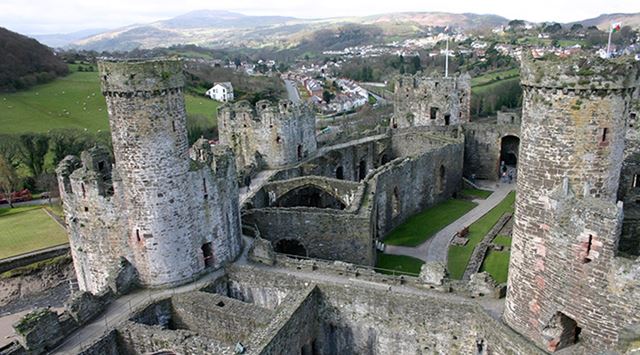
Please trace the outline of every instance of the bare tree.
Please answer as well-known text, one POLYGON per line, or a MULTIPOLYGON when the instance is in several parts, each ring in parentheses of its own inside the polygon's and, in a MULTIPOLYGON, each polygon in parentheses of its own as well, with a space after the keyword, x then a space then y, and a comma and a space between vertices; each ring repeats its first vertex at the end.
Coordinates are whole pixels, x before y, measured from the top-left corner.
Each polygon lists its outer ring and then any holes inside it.
POLYGON ((13 208, 13 200, 12 202, 13 193, 17 191, 21 186, 21 181, 18 177, 13 167, 7 160, 4 156, 0 154, 0 192, 4 195, 7 200, 9 204, 10 208, 13 208))

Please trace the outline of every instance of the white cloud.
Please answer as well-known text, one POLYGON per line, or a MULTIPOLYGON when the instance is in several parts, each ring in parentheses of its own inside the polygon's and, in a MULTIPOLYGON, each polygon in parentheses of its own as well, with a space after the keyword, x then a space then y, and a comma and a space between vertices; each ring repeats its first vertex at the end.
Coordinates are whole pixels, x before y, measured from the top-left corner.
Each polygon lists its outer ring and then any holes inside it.
POLYGON ((568 22, 597 16, 603 13, 626 12, 640 12, 640 1, 634 0, 572 0, 568 1, 542 0, 527 2, 508 0, 450 0, 446 1, 438 0, 373 1, 369 0, 326 0, 320 1, 304 0, 300 1, 284 0, 222 0, 218 1, 204 0, 159 1, 149 0, 112 0, 106 1, 84 0, 1 0, 0 5, 0 25, 22 33, 60 33, 92 28, 113 28, 136 23, 145 23, 167 18, 200 9, 230 10, 252 15, 278 15, 308 18, 367 15, 392 12, 413 11, 440 11, 460 13, 465 12, 500 15, 512 19, 516 18, 539 22, 544 21, 568 22))

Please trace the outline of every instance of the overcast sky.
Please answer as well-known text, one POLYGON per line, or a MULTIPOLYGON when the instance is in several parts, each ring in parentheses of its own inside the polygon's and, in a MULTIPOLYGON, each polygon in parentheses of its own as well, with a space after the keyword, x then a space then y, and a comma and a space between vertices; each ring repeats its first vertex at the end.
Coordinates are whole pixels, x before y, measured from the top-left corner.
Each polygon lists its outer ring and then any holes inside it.
POLYGON ((522 19, 538 22, 546 21, 569 22, 594 17, 603 13, 632 12, 640 12, 640 0, 535 0, 531 1, 515 0, 401 0, 390 1, 370 0, 196 0, 100 0, 0 0, 0 26, 25 34, 64 33, 93 28, 114 28, 136 23, 145 23, 173 17, 190 11, 202 9, 235 11, 249 15, 279 15, 306 18, 349 16, 359 16, 392 12, 413 11, 439 11, 459 13, 468 12, 483 14, 496 14, 511 19, 522 19))

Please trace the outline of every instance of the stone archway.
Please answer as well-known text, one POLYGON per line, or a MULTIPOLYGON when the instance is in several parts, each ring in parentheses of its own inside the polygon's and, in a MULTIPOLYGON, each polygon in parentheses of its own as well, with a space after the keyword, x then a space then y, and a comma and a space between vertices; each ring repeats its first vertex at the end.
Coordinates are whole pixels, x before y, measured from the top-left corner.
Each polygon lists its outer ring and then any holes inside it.
POLYGON ((306 207, 323 208, 338 209, 342 210, 346 208, 346 204, 328 192, 314 185, 307 184, 288 191, 277 199, 275 205, 279 207, 289 208, 292 207, 306 207))
POLYGON ((500 147, 501 147, 500 151, 499 168, 498 174, 500 177, 504 171, 513 175, 514 175, 517 168, 519 154, 519 150, 520 138, 516 136, 512 135, 508 135, 501 138, 500 147))

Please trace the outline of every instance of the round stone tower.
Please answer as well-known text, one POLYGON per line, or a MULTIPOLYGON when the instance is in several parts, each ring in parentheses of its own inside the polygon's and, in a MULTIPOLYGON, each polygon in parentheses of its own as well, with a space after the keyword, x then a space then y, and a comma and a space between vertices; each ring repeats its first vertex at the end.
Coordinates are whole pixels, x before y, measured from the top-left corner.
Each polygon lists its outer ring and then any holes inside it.
POLYGON ((549 351, 554 351, 584 338, 604 348, 615 341, 615 330, 610 327, 615 318, 605 309, 615 302, 607 293, 607 274, 615 256, 620 214, 616 199, 625 142, 625 124, 632 95, 638 81, 638 64, 620 59, 610 60, 588 57, 573 57, 569 59, 549 58, 538 60, 524 58, 521 70, 521 80, 523 88, 523 110, 515 212, 507 297, 504 319, 510 326, 549 351))
POLYGON ((107 102, 117 172, 122 181, 122 193, 128 219, 127 236, 131 255, 143 286, 167 286, 187 281, 203 268, 197 252, 200 247, 193 240, 195 222, 189 206, 195 198, 189 177, 190 161, 188 154, 185 105, 182 91, 184 86, 183 69, 180 61, 161 60, 116 62, 106 61, 98 63, 103 93, 107 102))

